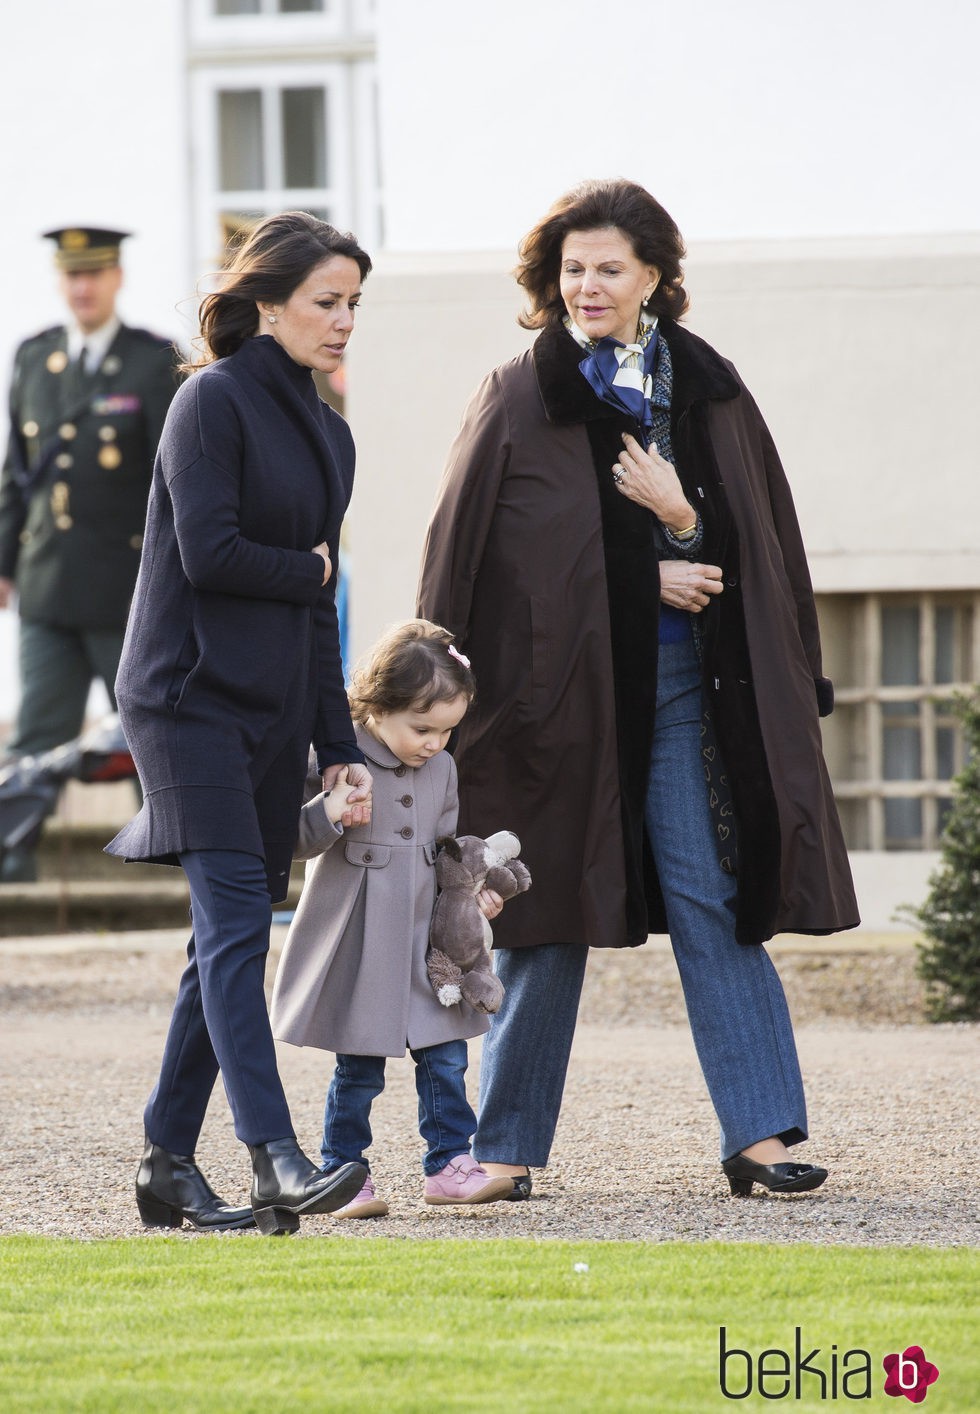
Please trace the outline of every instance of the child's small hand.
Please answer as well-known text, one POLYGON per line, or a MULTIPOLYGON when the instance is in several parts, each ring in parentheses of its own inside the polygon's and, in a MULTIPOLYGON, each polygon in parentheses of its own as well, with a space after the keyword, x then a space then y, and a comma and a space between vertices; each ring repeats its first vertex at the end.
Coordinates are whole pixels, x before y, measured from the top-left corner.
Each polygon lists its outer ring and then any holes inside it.
POLYGON ((504 899, 494 890, 484 888, 476 896, 479 908, 484 917, 491 921, 499 915, 504 905, 504 899))
MULTIPOLYGON (((337 782, 342 781, 350 788, 343 797, 345 808, 337 819, 330 815, 334 823, 340 823, 346 828, 370 824, 372 816, 372 802, 373 780, 366 766, 361 763, 350 763, 343 766, 336 764, 326 768, 321 776, 324 792, 331 792, 337 782)), ((338 792, 337 800, 342 798, 338 792)))
POLYGON ((341 822, 345 813, 348 809, 348 796, 352 793, 348 780, 348 767, 343 767, 336 776, 330 790, 325 796, 325 808, 328 817, 334 825, 341 822))

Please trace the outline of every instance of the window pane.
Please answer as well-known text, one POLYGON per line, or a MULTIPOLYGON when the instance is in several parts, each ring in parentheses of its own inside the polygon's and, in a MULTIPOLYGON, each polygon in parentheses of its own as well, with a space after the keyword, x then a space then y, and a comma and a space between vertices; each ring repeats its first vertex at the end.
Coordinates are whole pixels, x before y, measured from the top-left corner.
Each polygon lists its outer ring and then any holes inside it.
POLYGON ((957 770, 956 761, 957 731, 952 726, 939 726, 936 730, 936 766, 937 778, 941 780, 950 780, 957 770))
POLYGON ((919 683, 919 625, 920 611, 917 606, 882 607, 882 670, 881 681, 884 686, 914 684, 919 683))
POLYGON ((937 811, 938 819, 937 826, 940 832, 944 831, 947 825, 952 809, 952 800, 947 797, 937 799, 937 811))
POLYGON ((956 681, 955 665, 955 647, 956 611, 950 606, 938 606, 935 611, 935 648, 934 681, 938 683, 947 683, 956 681))
POLYGON ((256 14, 260 13, 261 0, 216 0, 215 8, 217 15, 229 15, 256 14))
POLYGON ((888 799, 884 801, 886 849, 917 849, 922 847, 922 805, 919 799, 888 799))
POLYGON ((220 186, 222 190, 261 190, 264 186, 262 131, 261 93, 257 90, 232 90, 219 92, 220 170, 220 186))
POLYGON ((919 725, 919 706, 914 703, 884 703, 882 707, 883 729, 883 776, 885 780, 916 780, 920 778, 921 768, 921 737, 919 725))
POLYGON ((279 0, 279 10, 283 13, 306 12, 322 12, 324 8, 323 0, 279 0))
POLYGON ((285 184, 289 188, 321 188, 328 185, 326 159, 325 96, 323 88, 292 88, 281 91, 285 184))

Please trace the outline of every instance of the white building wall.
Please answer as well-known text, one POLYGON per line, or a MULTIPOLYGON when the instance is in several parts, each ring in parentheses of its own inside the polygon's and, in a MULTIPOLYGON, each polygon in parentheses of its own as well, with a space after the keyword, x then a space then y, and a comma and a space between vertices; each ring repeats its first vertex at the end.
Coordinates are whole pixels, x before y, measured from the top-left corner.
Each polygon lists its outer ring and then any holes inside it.
POLYGON ((980 8, 968 0, 836 0, 806 4, 775 0, 623 0, 610 5, 591 0, 498 0, 470 5, 454 0, 381 0, 379 46, 388 248, 402 251, 509 249, 553 197, 585 176, 629 176, 649 186, 693 239, 902 234, 980 230, 980 186, 973 178, 980 136, 975 59, 980 51, 980 8))

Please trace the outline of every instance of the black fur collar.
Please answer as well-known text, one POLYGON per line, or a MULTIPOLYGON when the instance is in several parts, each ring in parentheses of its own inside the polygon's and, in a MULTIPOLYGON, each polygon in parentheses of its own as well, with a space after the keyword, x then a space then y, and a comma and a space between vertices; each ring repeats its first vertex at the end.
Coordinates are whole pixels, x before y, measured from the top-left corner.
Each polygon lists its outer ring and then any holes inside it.
MULTIPOLYGON (((615 409, 598 398, 578 368, 583 356, 582 351, 561 324, 545 327, 533 344, 532 357, 538 385, 548 420, 559 425, 590 422, 599 419, 619 416, 615 409)), ((736 397, 740 391, 740 385, 727 364, 706 342, 671 320, 661 319, 660 330, 670 349, 674 373, 673 412, 675 418, 687 407, 700 400, 721 400, 736 397)))

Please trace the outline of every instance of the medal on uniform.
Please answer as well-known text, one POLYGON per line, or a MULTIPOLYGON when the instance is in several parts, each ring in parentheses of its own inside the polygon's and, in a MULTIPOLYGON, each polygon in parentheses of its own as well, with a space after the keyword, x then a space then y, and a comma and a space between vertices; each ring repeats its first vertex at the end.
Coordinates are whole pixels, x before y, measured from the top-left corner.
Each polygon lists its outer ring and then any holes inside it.
POLYGON ((59 530, 66 531, 72 527, 73 519, 68 512, 70 493, 70 487, 66 482, 58 481, 53 484, 51 492, 50 503, 55 525, 59 530))
POLYGON ((46 361, 46 367, 48 371, 54 374, 59 374, 66 368, 68 361, 67 354, 62 350, 54 350, 48 357, 46 361))

